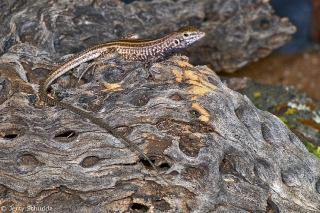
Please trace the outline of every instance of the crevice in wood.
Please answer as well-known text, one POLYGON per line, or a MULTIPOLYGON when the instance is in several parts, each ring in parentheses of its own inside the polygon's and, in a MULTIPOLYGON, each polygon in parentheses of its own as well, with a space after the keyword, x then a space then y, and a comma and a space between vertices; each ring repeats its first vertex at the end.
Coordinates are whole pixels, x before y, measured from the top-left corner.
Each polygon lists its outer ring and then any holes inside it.
POLYGON ((132 203, 131 208, 132 210, 140 212, 148 212, 149 208, 148 206, 138 203, 132 203))
POLYGON ((75 140, 75 139, 77 136, 77 132, 72 130, 67 130, 67 131, 60 133, 54 136, 54 140, 60 142, 70 142, 74 140, 75 140))

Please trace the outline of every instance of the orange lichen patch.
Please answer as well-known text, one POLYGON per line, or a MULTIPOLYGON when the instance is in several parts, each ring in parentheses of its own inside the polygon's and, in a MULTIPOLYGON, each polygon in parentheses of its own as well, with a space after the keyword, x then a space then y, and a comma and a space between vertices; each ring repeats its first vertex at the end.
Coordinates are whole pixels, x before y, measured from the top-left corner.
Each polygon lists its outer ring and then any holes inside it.
POLYGON ((175 60, 175 62, 179 65, 177 66, 184 67, 192 67, 192 65, 191 65, 187 62, 179 60, 175 60))
POLYGON ((192 108, 199 112, 202 115, 198 118, 202 121, 205 122, 209 121, 210 115, 206 110, 197 103, 192 103, 192 108))
POLYGON ((192 98, 191 96, 191 101, 196 101, 197 100, 197 96, 193 96, 192 98))
POLYGON ((193 71, 191 70, 184 70, 184 77, 189 80, 198 81, 199 83, 200 79, 200 76, 193 71))
POLYGON ((209 83, 209 82, 202 79, 201 78, 201 83, 202 83, 206 86, 212 89, 219 89, 213 84, 209 83))
POLYGON ((122 90, 121 85, 122 84, 116 83, 112 83, 114 84, 110 83, 104 82, 104 85, 106 89, 102 90, 102 92, 108 92, 112 90, 117 91, 118 91, 122 90))
POLYGON ((206 87, 202 84, 198 82, 194 81, 190 81, 192 80, 188 81, 188 83, 193 85, 188 91, 189 94, 191 94, 203 96, 212 91, 210 88, 206 87))
POLYGON ((217 89, 218 88, 214 85, 204 80, 200 75, 193 71, 189 70, 185 70, 184 73, 183 77, 185 78, 187 83, 192 85, 192 86, 188 91, 189 95, 190 94, 200 95, 203 96, 215 89, 217 89))
POLYGON ((176 80, 177 82, 181 82, 182 80, 182 75, 178 70, 174 69, 172 71, 175 76, 176 76, 176 80))
POLYGON ((304 124, 312 127, 318 130, 319 132, 320 130, 320 123, 316 123, 313 119, 303 120, 305 119, 298 119, 300 122, 304 124))

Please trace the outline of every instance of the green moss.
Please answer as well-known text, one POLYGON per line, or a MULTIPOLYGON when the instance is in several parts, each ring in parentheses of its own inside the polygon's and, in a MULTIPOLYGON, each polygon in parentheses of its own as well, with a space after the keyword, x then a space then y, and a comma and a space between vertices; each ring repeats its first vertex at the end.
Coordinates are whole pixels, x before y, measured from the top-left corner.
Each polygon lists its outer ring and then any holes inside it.
POLYGON ((313 153, 315 155, 320 158, 320 146, 316 146, 310 142, 306 142, 305 145, 309 152, 313 153))
POLYGON ((288 119, 287 118, 283 116, 279 116, 279 117, 284 123, 288 123, 288 119))
POLYGON ((291 123, 292 123, 290 118, 290 120, 287 120, 289 119, 285 116, 278 116, 279 119, 284 123, 285 123, 288 128, 291 129, 292 132, 293 130, 291 123))

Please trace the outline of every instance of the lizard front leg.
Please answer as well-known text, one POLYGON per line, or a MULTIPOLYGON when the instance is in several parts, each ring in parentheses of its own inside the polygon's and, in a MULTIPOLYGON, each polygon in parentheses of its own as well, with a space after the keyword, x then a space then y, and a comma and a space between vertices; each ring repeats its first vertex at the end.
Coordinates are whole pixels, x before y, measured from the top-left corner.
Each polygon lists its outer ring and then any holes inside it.
POLYGON ((155 78, 155 73, 157 74, 161 73, 157 71, 153 69, 152 70, 153 65, 162 60, 158 59, 148 59, 144 61, 144 69, 146 73, 146 77, 147 79, 150 75, 153 78, 155 78))

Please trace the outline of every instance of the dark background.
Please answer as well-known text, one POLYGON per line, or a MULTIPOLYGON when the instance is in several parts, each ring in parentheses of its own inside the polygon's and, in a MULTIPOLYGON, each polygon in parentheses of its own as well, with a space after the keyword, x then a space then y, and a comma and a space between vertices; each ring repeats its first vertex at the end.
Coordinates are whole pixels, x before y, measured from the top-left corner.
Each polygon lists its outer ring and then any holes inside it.
POLYGON ((230 77, 248 77, 255 81, 270 84, 279 84, 285 86, 293 86, 301 92, 306 93, 308 97, 310 97, 317 101, 320 101, 320 94, 318 85, 320 85, 320 48, 319 44, 320 38, 320 0, 270 0, 270 3, 278 16, 282 18, 287 17, 297 28, 296 33, 292 34, 292 39, 283 46, 275 50, 272 54, 265 58, 251 64, 233 73, 217 73, 221 76, 230 77))
POLYGON ((308 0, 270 0, 270 4, 274 7, 275 13, 281 17, 288 17, 291 22, 297 27, 297 32, 292 36, 292 40, 283 46, 278 49, 277 52, 287 52, 285 53, 300 51, 311 47, 317 43, 311 40, 310 32, 311 22, 311 17, 312 11, 311 2, 308 0))

